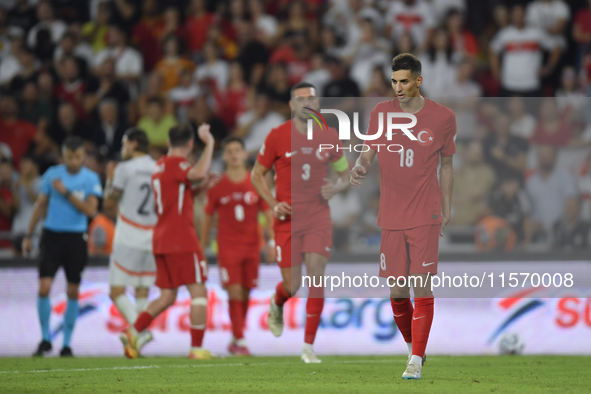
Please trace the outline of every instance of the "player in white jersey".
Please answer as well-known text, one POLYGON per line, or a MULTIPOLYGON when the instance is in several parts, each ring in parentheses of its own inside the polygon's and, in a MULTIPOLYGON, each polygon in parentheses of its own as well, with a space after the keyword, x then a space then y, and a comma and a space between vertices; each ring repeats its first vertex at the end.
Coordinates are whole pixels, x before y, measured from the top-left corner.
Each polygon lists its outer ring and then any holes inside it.
MULTIPOLYGON (((149 288, 155 282, 156 267, 152 249, 153 229, 157 221, 153 191, 151 185, 151 176, 156 163, 148 154, 148 138, 142 130, 133 127, 124 135, 121 153, 123 161, 117 164, 113 171, 112 163, 108 169, 107 190, 105 197, 105 204, 118 204, 118 215, 113 244, 113 251, 110 257, 109 268, 110 297, 129 325, 133 325, 138 315, 146 306, 149 288), (126 285, 134 287, 136 302, 135 308, 125 292, 126 285)), ((143 340, 152 340, 150 336, 143 340)))

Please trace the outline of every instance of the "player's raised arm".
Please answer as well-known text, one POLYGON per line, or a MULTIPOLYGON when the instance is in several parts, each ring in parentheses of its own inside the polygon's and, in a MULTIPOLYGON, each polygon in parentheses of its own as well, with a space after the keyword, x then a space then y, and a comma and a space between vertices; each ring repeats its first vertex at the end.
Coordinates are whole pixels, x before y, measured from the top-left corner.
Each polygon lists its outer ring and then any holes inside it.
POLYGON ((442 231, 450 220, 451 216, 451 204, 453 185, 453 156, 441 156, 440 175, 440 187, 442 194, 442 211, 441 236, 443 235, 442 231))
POLYGON ((198 136, 205 144, 204 150, 199 160, 187 173, 187 179, 192 182, 201 181, 207 177, 211 163, 215 141, 210 131, 210 124, 201 124, 198 129, 198 136))
POLYGON ((376 151, 370 148, 370 149, 361 153, 359 157, 356 161, 355 166, 351 169, 350 174, 350 183, 355 186, 361 185, 361 180, 365 179, 365 175, 367 174, 376 155, 376 151))

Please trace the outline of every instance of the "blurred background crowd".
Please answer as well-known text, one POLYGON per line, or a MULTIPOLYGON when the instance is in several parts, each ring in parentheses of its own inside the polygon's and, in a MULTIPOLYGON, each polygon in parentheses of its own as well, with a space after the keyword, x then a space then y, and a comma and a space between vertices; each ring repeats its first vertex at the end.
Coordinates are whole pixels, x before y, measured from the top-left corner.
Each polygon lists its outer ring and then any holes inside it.
MULTIPOLYGON (((253 160, 269 131, 289 118, 290 87, 301 80, 313 83, 323 97, 388 97, 394 95, 389 83, 391 58, 401 52, 411 52, 422 60, 424 81, 420 92, 455 109, 458 131, 452 222, 442 242, 442 249, 467 250, 556 248, 563 250, 589 249, 591 242, 591 110, 591 0, 581 0, 207 0, 0 0, 0 249, 18 254, 19 238, 25 233, 44 170, 60 161, 60 146, 67 135, 80 135, 86 142, 87 166, 105 178, 109 161, 118 159, 123 133, 134 124, 148 133, 154 158, 164 154, 168 128, 178 122, 209 123, 217 143, 229 135, 241 136, 253 160)), ((352 189, 331 199, 336 249, 354 252, 378 246, 380 232, 375 224, 379 194, 377 175, 363 189, 352 189)), ((103 209, 91 231, 91 252, 107 254, 116 213, 103 209)), ((214 169, 223 170, 218 151, 214 169)), ((352 165, 356 155, 347 154, 352 165)))

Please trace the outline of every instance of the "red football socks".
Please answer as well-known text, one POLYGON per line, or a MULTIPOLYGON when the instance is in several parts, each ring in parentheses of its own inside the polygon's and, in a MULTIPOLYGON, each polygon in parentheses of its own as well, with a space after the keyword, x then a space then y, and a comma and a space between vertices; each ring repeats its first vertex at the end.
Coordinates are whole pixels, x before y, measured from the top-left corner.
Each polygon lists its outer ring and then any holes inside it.
POLYGON ((313 344, 315 339, 316 333, 318 329, 324 304, 324 298, 308 298, 306 305, 306 314, 307 312, 305 327, 305 335, 304 342, 308 344, 313 344))
POLYGON ((414 310, 410 298, 407 298, 402 301, 398 302, 391 298, 391 303, 394 319, 406 343, 412 343, 412 334, 413 312, 414 310))
POLYGON ((202 345, 205 329, 205 328, 198 329, 194 328, 190 328, 191 338, 191 347, 201 347, 202 345))
POLYGON ((244 328, 244 314, 243 307, 244 309, 243 301, 239 300, 229 300, 229 311, 232 328, 233 335, 235 339, 240 339, 244 338, 243 330, 244 328))
POLYGON ((142 311, 137 318, 135 323, 134 326, 135 330, 139 333, 147 329, 153 320, 153 316, 146 311, 142 311))
POLYGON ((283 286, 283 282, 279 282, 276 287, 275 298, 275 304, 281 308, 290 297, 285 291, 283 286))
POLYGON ((427 298, 415 298, 415 305, 412 324, 412 354, 421 357, 425 356, 424 355, 428 339, 433 318, 434 308, 434 298, 431 297, 427 298))
POLYGON ((245 300, 247 301, 242 301, 243 307, 242 306, 243 314, 244 326, 246 326, 246 321, 249 305, 249 300, 245 300))

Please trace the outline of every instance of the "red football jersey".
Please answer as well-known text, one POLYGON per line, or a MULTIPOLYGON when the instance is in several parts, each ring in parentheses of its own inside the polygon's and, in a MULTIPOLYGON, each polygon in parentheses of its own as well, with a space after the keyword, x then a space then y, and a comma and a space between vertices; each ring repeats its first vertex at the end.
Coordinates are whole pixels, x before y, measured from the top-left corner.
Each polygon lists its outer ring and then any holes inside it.
POLYGON ((326 129, 314 128, 313 139, 308 140, 307 135, 301 133, 296 130, 291 119, 270 131, 256 159, 266 168, 271 168, 274 164, 276 175, 276 199, 280 202, 288 202, 292 208, 292 215, 281 221, 275 219, 274 229, 284 228, 288 231, 291 224, 295 225, 294 231, 319 226, 320 222, 330 224, 330 214, 328 201, 323 199, 320 193, 321 188, 325 183, 329 163, 339 160, 343 155, 342 150, 337 152, 336 146, 341 146, 337 131, 333 128, 326 129), (331 144, 336 148, 319 151, 320 144, 331 144))
POLYGON ((193 222, 194 215, 192 185, 188 179, 187 175, 192 166, 185 158, 173 156, 163 156, 157 163, 152 176, 152 184, 154 192, 158 219, 153 236, 153 254, 166 254, 184 252, 194 252, 201 251, 193 222))
POLYGON ((400 130, 393 129, 391 140, 387 140, 387 112, 402 112, 397 98, 377 104, 371 114, 368 135, 375 134, 379 126, 378 114, 382 112, 384 129, 381 137, 374 141, 367 142, 377 153, 380 171, 380 205, 377 225, 383 229, 392 230, 409 229, 424 225, 435 225, 441 223, 442 199, 437 173, 440 156, 449 156, 455 154, 456 121, 454 112, 450 109, 425 97, 424 107, 416 114, 417 124, 410 131, 419 140, 413 141, 400 130))
POLYGON ((225 173, 218 183, 208 191, 205 212, 209 215, 213 215, 217 210, 218 214, 218 226, 217 239, 219 248, 231 253, 246 254, 260 248, 260 237, 258 229, 258 212, 269 209, 268 205, 259 197, 251 181, 249 173, 240 183, 233 183, 225 173))

